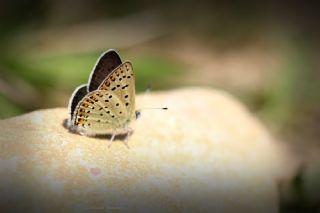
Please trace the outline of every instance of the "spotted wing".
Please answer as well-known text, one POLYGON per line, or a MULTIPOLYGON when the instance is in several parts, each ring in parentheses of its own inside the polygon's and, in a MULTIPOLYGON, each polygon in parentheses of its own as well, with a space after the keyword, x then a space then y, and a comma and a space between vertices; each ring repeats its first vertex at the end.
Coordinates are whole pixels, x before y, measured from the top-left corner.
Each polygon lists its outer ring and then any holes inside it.
POLYGON ((96 90, 89 93, 79 102, 77 106, 74 114, 73 125, 76 126, 78 131, 87 135, 92 135, 112 133, 116 129, 122 129, 126 126, 129 121, 128 116, 125 105, 114 92, 105 90, 96 90))
POLYGON ((99 59, 98 59, 94 68, 91 73, 88 84, 88 92, 94 91, 94 90, 98 89, 99 86, 112 71, 122 63, 120 57, 115 51, 111 49, 101 55, 99 59))
POLYGON ((111 92, 112 92, 118 97, 125 107, 126 110, 129 115, 130 119, 131 118, 135 116, 135 78, 132 65, 130 62, 125 62, 119 66, 110 73, 109 75, 102 83, 99 87, 99 90, 105 90, 111 92))
POLYGON ((87 94, 87 85, 84 84, 76 88, 73 93, 69 101, 69 107, 68 105, 70 116, 71 116, 70 119, 71 120, 73 119, 73 115, 76 108, 76 107, 81 99, 87 94))

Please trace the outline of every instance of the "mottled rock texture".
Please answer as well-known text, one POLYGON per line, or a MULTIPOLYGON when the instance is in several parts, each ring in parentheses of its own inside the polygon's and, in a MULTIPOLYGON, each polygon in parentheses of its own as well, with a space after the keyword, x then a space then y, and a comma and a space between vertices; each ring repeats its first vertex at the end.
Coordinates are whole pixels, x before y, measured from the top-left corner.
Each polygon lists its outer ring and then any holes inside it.
POLYGON ((141 118, 130 125, 134 131, 129 140, 129 149, 118 139, 108 149, 108 137, 90 138, 69 132, 63 125, 64 120, 68 118, 68 111, 64 108, 41 110, 16 117, 0 121, 0 209, 41 211, 42 210, 55 212, 60 211, 134 211, 138 212, 151 210, 175 212, 183 211, 234 212, 277 212, 279 203, 277 186, 279 179, 287 174, 288 155, 281 149, 262 125, 245 107, 225 92, 208 89, 189 88, 172 91, 155 93, 137 97, 137 107, 169 107, 167 111, 155 110, 143 111, 141 118))

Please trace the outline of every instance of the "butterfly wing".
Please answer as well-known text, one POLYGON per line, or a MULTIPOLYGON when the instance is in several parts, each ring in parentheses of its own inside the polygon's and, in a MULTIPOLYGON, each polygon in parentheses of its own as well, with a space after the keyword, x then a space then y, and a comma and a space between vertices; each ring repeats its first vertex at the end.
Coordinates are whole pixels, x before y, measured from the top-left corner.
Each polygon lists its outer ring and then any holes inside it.
POLYGON ((98 61, 90 77, 88 87, 84 84, 76 90, 70 102, 71 120, 71 129, 86 135, 108 134, 113 132, 116 129, 122 129, 126 127, 131 120, 135 118, 135 80, 132 65, 129 61, 122 64, 120 58, 116 52, 111 50, 102 55, 98 61), (86 89, 90 92, 88 93, 84 90, 86 89))
POLYGON ((91 73, 88 84, 88 92, 94 91, 94 90, 98 89, 99 86, 112 71, 122 63, 120 57, 115 51, 111 49, 101 55, 99 59, 98 59, 94 68, 91 73))
POLYGON ((83 84, 84 85, 81 85, 75 89, 71 97, 69 102, 69 106, 68 106, 71 120, 73 119, 73 115, 76 108, 76 107, 81 99, 87 94, 87 85, 83 84))
POLYGON ((130 62, 125 62, 119 66, 112 71, 109 75, 101 84, 98 89, 101 90, 105 90, 114 93, 119 99, 124 106, 130 119, 134 118, 135 116, 135 78, 132 65, 130 62))
POLYGON ((117 95, 113 92, 105 90, 95 90, 95 91, 88 93, 78 104, 74 113, 74 117, 72 121, 78 132, 87 135, 92 135, 112 133, 116 129, 120 129, 124 127, 129 122, 126 107, 117 95))

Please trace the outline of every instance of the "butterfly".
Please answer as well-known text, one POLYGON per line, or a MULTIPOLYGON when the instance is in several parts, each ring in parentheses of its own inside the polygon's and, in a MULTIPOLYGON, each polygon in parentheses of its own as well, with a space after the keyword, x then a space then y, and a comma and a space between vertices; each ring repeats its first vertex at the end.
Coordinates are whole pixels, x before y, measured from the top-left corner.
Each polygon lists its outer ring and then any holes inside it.
POLYGON ((126 140, 129 134, 128 127, 130 122, 138 118, 141 112, 135 110, 135 78, 132 65, 129 61, 122 63, 120 57, 114 50, 110 49, 101 55, 97 61, 92 71, 87 84, 83 84, 76 88, 71 97, 69 103, 69 109, 70 117, 68 123, 70 130, 86 136, 104 135, 108 134, 112 135, 111 142, 113 140, 116 134, 127 134, 126 140))

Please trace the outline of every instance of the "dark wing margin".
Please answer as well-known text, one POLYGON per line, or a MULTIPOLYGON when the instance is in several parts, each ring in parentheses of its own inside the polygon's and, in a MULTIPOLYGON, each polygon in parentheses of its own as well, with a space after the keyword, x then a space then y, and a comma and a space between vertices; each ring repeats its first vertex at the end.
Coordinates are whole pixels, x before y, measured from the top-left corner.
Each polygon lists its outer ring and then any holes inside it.
POLYGON ((109 50, 103 53, 97 61, 90 75, 88 85, 88 92, 92 91, 97 90, 100 85, 111 72, 117 67, 122 64, 120 57, 116 51, 112 49, 109 50))
POLYGON ((75 109, 78 104, 88 92, 87 91, 87 86, 88 85, 84 84, 82 85, 81 85, 75 89, 70 99, 69 104, 70 121, 72 121, 75 109))

